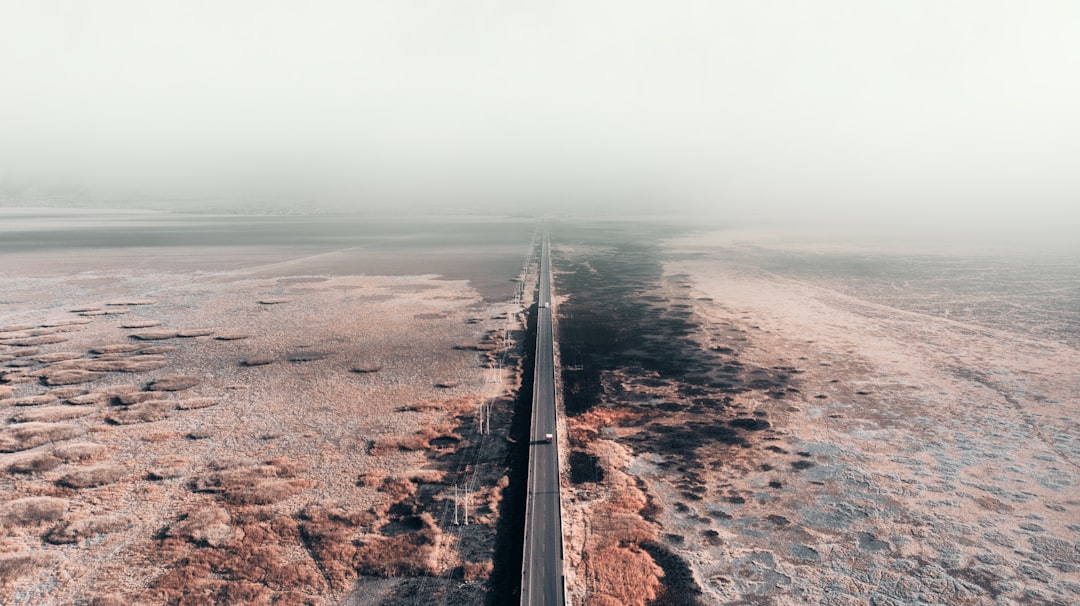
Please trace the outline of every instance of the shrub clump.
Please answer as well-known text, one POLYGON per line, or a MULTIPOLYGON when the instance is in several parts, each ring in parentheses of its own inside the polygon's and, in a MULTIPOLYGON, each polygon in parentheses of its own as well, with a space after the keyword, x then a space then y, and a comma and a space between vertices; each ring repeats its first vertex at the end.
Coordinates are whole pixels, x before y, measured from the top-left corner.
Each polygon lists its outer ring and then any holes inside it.
POLYGON ((94 411, 85 407, 69 406, 47 406, 23 411, 13 416, 12 421, 17 423, 32 422, 54 422, 73 419, 89 415, 94 411))
POLYGON ((115 465, 103 464, 73 471, 57 480, 57 485, 64 487, 76 489, 94 488, 117 482, 124 474, 124 468, 115 465))
POLYGON ((194 480, 191 488, 196 491, 217 494, 226 502, 235 505, 266 505, 278 502, 295 494, 310 484, 306 481, 295 477, 297 470, 289 463, 278 458, 261 464, 251 465, 231 465, 227 462, 217 464, 216 469, 194 480))
POLYGON ((17 460, 13 462, 7 467, 7 471, 11 473, 28 474, 35 474, 47 472, 59 466, 64 461, 50 453, 38 453, 17 460))
POLYGON ((61 518, 69 506, 69 501, 65 499, 49 497, 25 497, 4 503, 0 508, 0 523, 7 527, 20 526, 32 526, 55 521, 61 518))
POLYGON ((194 398, 190 398, 178 401, 176 404, 176 408, 180 410, 192 410, 205 408, 214 406, 218 404, 217 399, 210 397, 198 397, 194 398))
POLYGON ((171 401, 164 400, 154 400, 128 407, 109 414, 105 418, 106 422, 116 425, 125 425, 159 421, 167 418, 174 405, 171 401))
POLYGON ((181 538, 199 545, 213 547, 221 547, 244 537, 244 532, 230 525, 231 519, 229 513, 215 504, 189 511, 166 531, 166 536, 181 538))
POLYGON ((69 385, 94 381, 102 377, 104 373, 88 370, 62 370, 45 374, 42 380, 45 384, 50 386, 63 385, 69 385))
POLYGON ((40 395, 6 399, 3 403, 7 405, 23 407, 24 406, 37 406, 54 403, 57 399, 56 395, 45 394, 40 395))
POLYGON ((41 552, 31 552, 0 555, 0 587, 30 573, 37 571, 39 567, 47 565, 55 559, 54 555, 41 552))
POLYGON ((352 560, 352 565, 359 574, 387 577, 392 576, 414 576, 439 574, 438 553, 442 538, 442 533, 431 516, 425 512, 418 517, 422 527, 417 531, 388 537, 376 535, 369 535, 361 540, 355 550, 352 560))
POLYGON ((174 455, 159 458, 155 460, 152 469, 147 473, 147 478, 153 481, 157 481, 181 477, 189 461, 185 457, 174 455))
POLYGON ((129 522, 123 517, 112 515, 82 517, 63 521, 52 529, 44 536, 44 540, 50 543, 59 545, 77 543, 81 540, 117 531, 127 527, 129 522))
POLYGON ((50 442, 68 439, 81 434, 80 430, 68 424, 57 423, 27 422, 8 427, 0 431, 0 452, 5 453, 16 452, 37 447, 50 442))
POLYGON ((199 384, 200 378, 196 376, 188 375, 176 375, 178 376, 166 377, 155 380, 147 386, 147 390, 152 391, 181 391, 189 389, 199 384))
POLYGON ((67 462, 83 462, 95 460, 107 451, 104 445, 92 442, 75 442, 66 444, 58 445, 51 450, 53 455, 67 462))

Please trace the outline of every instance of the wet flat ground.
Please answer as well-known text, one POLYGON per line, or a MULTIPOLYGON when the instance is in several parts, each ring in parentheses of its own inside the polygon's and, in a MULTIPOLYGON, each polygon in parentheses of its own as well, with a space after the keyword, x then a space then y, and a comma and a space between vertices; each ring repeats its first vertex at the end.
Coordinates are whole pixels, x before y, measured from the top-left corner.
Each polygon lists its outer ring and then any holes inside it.
POLYGON ((517 275, 535 227, 535 220, 498 217, 428 217, 409 220, 348 215, 332 216, 223 216, 70 209, 0 209, 0 275, 62 275, 74 272, 150 266, 160 268, 225 270, 266 265, 266 274, 300 270, 315 275, 414 275, 437 274, 449 280, 470 280, 471 286, 492 301, 512 298, 516 286, 509 281, 517 275))

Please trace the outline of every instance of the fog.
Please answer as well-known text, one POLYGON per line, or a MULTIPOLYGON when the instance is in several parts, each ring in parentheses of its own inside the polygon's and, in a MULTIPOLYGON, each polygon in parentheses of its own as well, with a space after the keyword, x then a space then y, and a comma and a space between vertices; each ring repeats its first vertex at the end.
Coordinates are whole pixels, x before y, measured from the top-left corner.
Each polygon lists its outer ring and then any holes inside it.
POLYGON ((671 1, 557 0, 541 3, 474 1, 314 2, 0 2, 0 184, 10 203, 31 203, 35 191, 66 189, 91 197, 126 193, 131 204, 141 195, 182 197, 278 196, 302 205, 361 210, 409 201, 429 209, 481 207, 519 213, 544 208, 554 213, 659 212, 718 219, 787 220, 861 228, 886 226, 932 233, 1019 234, 1039 240, 1070 240, 1080 213, 1080 6, 1075 2, 953 1, 671 1))

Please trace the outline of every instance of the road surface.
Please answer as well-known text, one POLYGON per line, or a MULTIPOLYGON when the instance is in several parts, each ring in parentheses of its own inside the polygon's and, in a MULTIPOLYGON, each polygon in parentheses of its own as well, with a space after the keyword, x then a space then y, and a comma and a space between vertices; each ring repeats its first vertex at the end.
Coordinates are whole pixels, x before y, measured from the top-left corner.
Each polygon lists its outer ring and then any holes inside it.
POLYGON ((562 606, 565 602, 563 576, 563 556, 558 449, 559 438, 556 426, 555 379, 554 350, 551 309, 549 242, 546 233, 543 240, 540 262, 536 352, 535 356, 527 502, 521 600, 522 606, 562 606), (546 434, 555 435, 555 442, 548 444, 545 439, 546 434))

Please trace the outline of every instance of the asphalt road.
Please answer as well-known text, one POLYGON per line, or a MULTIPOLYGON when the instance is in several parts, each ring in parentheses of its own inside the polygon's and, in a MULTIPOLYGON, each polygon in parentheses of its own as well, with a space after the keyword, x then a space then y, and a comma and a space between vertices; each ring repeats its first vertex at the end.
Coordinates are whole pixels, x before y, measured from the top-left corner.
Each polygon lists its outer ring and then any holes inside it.
POLYGON ((531 606, 565 604, 563 576, 563 554, 557 429, 556 422, 554 347, 551 310, 549 244, 546 234, 542 243, 537 325, 537 333, 530 440, 528 488, 522 579, 521 604, 531 606), (555 441, 549 445, 544 438, 549 433, 555 435, 555 441))

